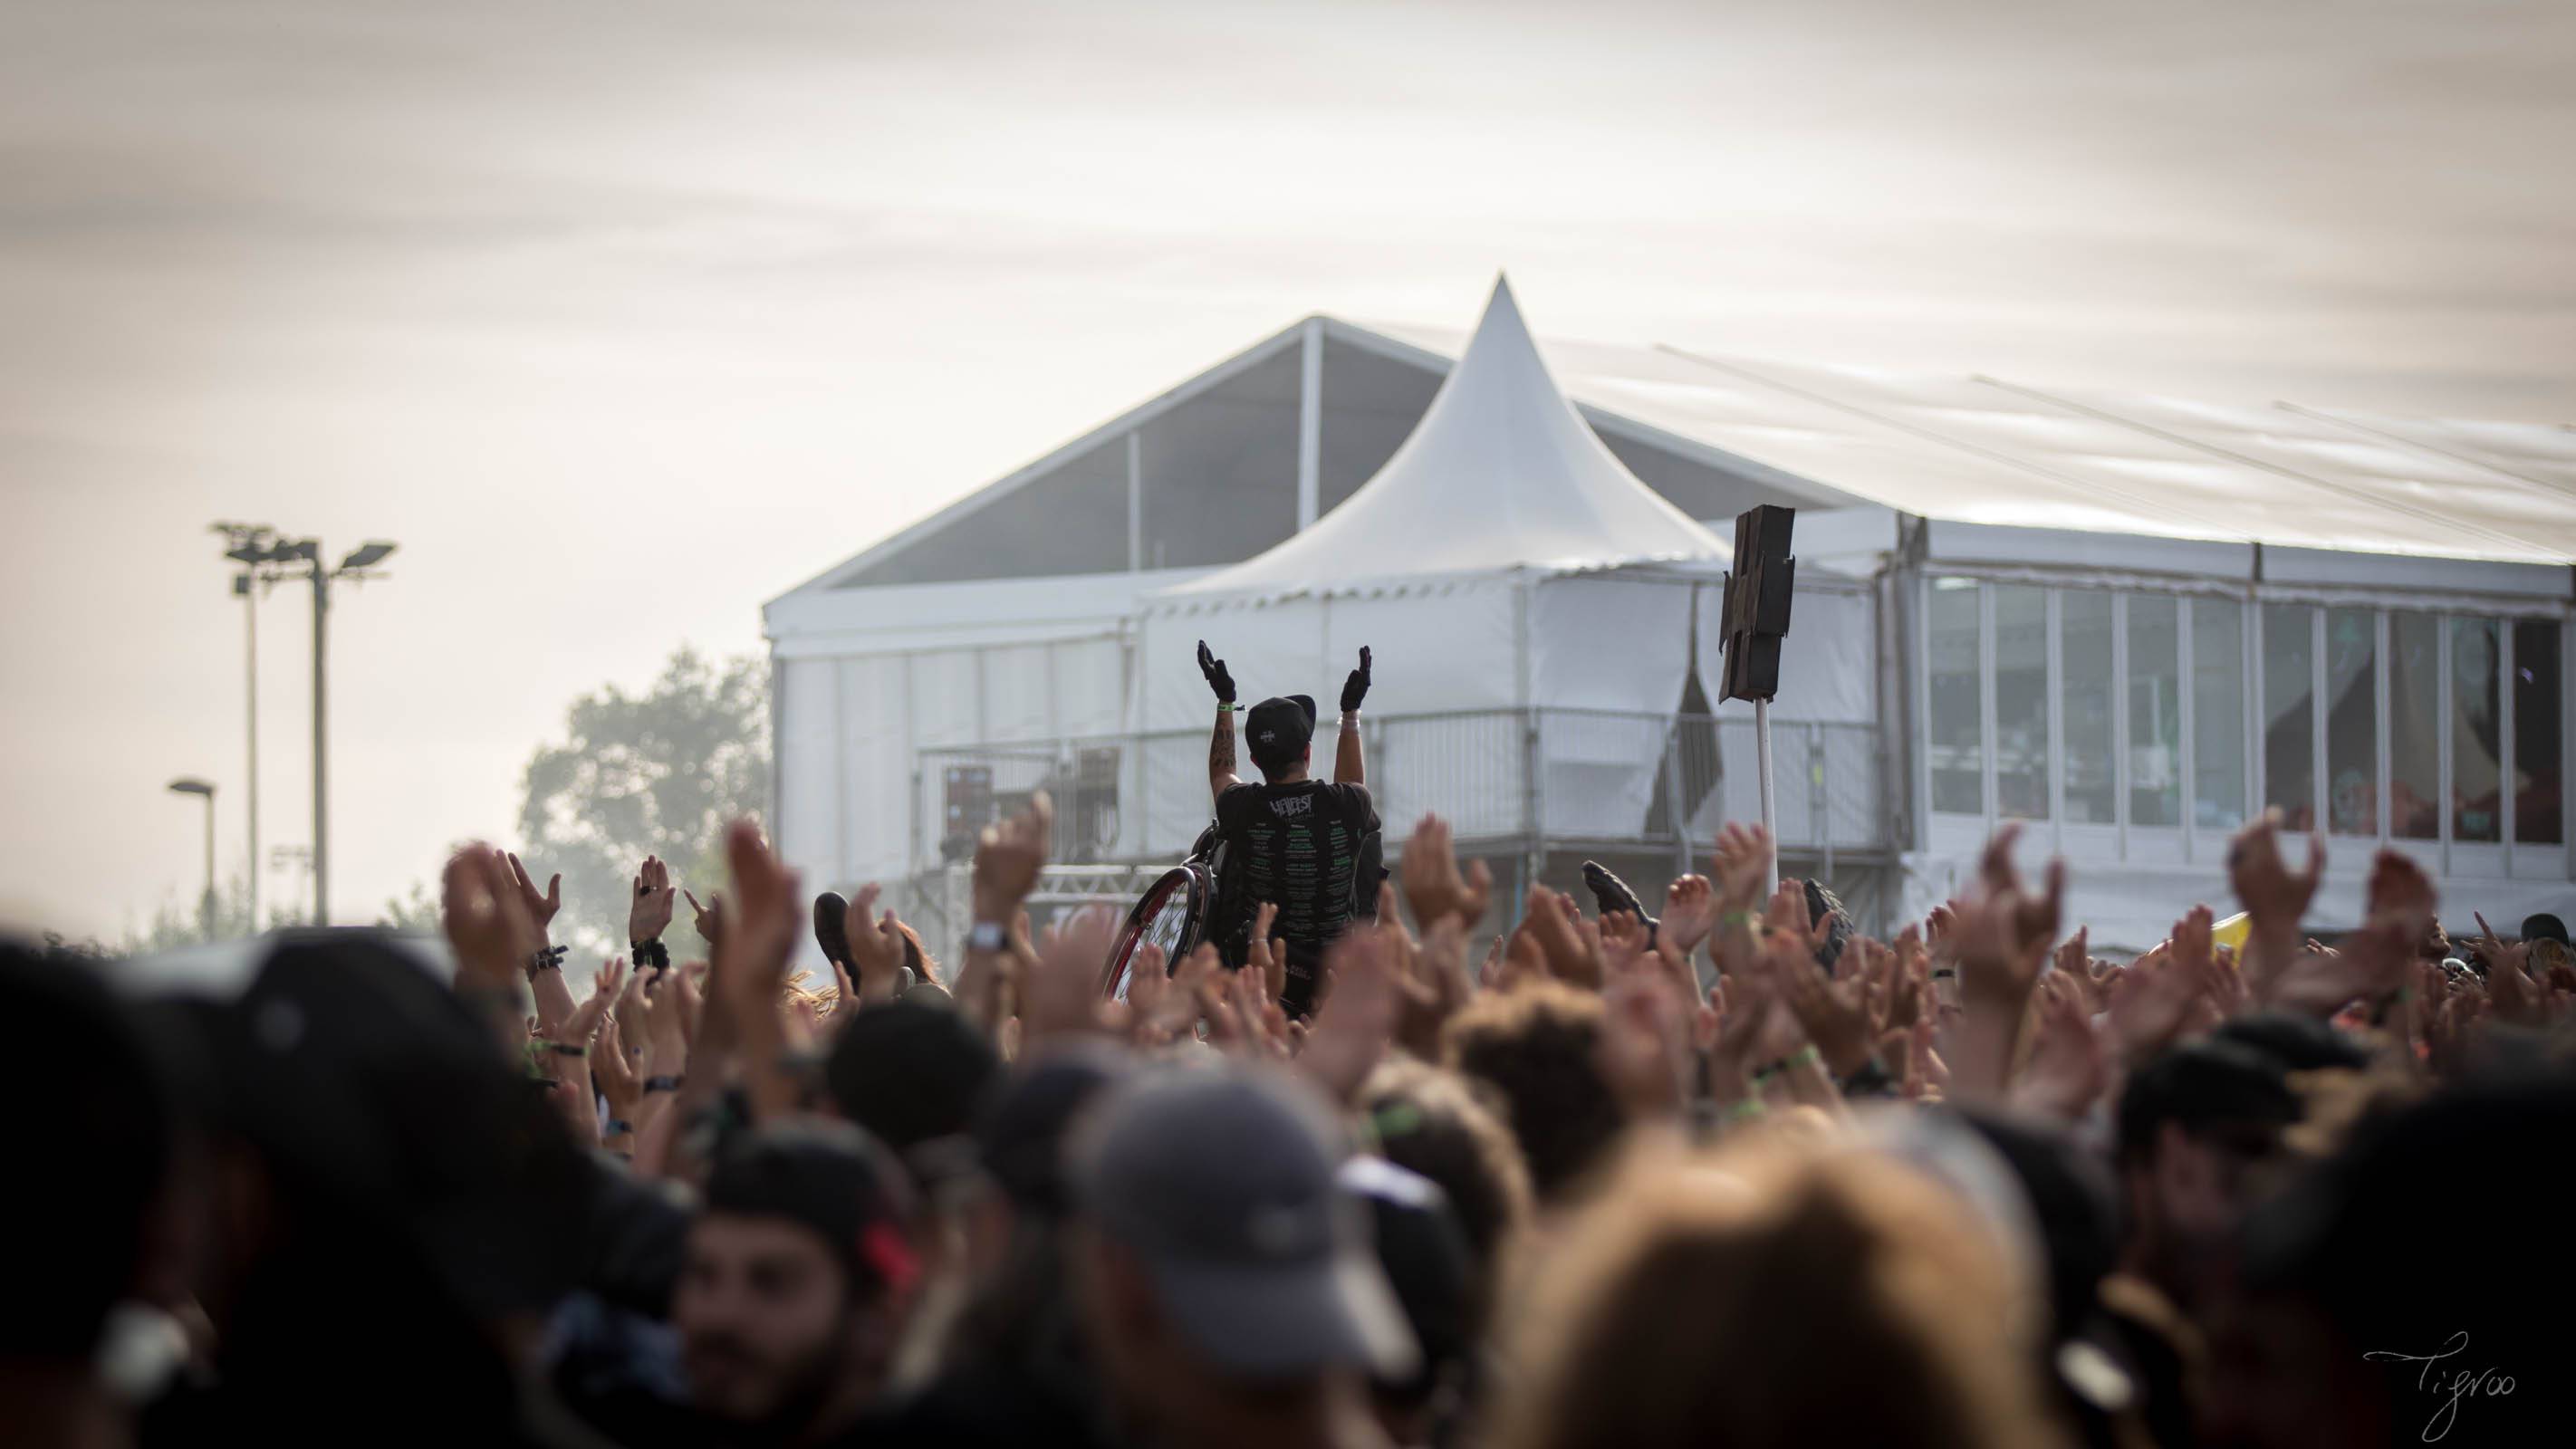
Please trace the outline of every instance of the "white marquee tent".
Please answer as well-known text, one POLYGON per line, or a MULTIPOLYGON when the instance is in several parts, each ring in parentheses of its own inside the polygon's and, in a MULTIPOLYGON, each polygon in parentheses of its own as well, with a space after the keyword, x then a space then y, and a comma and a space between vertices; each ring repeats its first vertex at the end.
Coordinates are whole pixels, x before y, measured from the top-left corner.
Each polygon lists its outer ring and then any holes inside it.
POLYGON ((2210 885, 2230 831, 2267 804, 2336 839, 2316 925, 2350 921, 2371 846, 2414 852, 2455 899, 2499 917, 2576 906, 2575 782, 2563 770, 2576 610, 2576 431, 2540 424, 2410 419, 2291 404, 2232 407, 1736 356, 1704 349, 1537 341, 1500 285, 1471 337, 1308 317, 771 602, 781 845, 817 885, 905 879, 934 915, 943 845, 1039 783, 1072 802, 1064 859, 1167 862, 1205 822, 1208 695, 1191 659, 1199 637, 1229 657, 1246 694, 1333 693, 1362 643, 1380 660, 1368 710, 1372 777, 1393 837, 1436 807, 1487 854, 1562 878, 1569 860, 1598 853, 1647 878, 1753 808, 1746 707, 1714 700, 1721 540, 1744 507, 1795 505, 1800 584, 1778 706, 1783 854, 1875 911, 1914 913, 1960 885, 1982 838, 2004 819, 2028 820, 2027 845, 2074 859, 2078 913, 2139 946, 2210 885))

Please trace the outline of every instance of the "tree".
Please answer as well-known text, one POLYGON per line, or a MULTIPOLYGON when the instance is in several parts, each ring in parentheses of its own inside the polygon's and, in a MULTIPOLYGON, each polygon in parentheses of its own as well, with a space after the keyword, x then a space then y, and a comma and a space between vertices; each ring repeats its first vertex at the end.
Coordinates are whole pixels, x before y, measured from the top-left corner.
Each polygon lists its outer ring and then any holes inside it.
MULTIPOLYGON (((130 927, 122 940, 102 949, 104 953, 119 956, 148 955, 207 942, 200 900, 193 895, 184 900, 164 899, 148 925, 130 927)), ((213 941, 245 939, 263 929, 289 928, 307 923, 305 915, 295 906, 271 905, 263 928, 252 925, 248 877, 238 872, 223 879, 217 891, 213 941)))
POLYGON ((591 955, 624 948, 626 898, 636 869, 647 855, 658 855, 702 900, 723 878, 720 832, 729 819, 765 811, 771 788, 766 669, 758 657, 739 657, 717 664, 685 646, 674 654, 647 694, 631 696, 612 685, 576 700, 569 709, 565 742, 540 746, 526 768, 519 830, 524 862, 541 889, 554 872, 563 876, 565 909, 553 928, 554 939, 591 955))

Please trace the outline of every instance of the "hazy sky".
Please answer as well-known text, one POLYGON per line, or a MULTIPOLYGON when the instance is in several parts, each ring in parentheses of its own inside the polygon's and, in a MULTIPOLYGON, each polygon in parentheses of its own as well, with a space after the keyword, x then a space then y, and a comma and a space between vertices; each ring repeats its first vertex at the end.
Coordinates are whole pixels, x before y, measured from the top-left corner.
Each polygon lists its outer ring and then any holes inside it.
MULTIPOLYGON (((641 685, 675 644, 756 649, 762 600, 1307 311, 1464 328, 1501 267, 1541 333, 2023 376, 2036 381, 2548 421, 2576 418, 2576 7, 2563 3, 1915 3, 1153 6, 464 3, 394 5, 0 0, 0 742, 0 920, 110 935, 197 888, 197 807, 162 792, 179 772, 218 780, 223 869, 241 866, 241 616, 204 525, 231 516, 321 535, 336 551, 375 535, 401 541, 391 581, 342 595, 333 613, 335 909, 355 918, 434 873, 446 842, 512 828, 520 767, 575 694, 610 680, 641 685)), ((289 592, 263 606, 264 838, 307 839, 306 606, 289 592)))

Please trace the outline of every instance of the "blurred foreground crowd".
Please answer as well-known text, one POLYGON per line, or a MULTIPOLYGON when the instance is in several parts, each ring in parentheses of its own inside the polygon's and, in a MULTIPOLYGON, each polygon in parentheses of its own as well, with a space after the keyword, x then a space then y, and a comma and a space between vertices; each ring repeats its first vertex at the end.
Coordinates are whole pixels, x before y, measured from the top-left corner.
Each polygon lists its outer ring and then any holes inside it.
POLYGON ((2322 860, 2287 861, 2272 819, 2247 828, 2227 862, 2242 944, 2198 907, 2142 958, 2104 961, 2062 912, 2063 869, 2023 879, 2006 831, 1968 894, 1877 941, 1814 884, 1772 881, 1771 841, 1731 825, 1709 866, 1650 904, 1600 876, 1594 910, 1545 887, 1499 905, 1436 817, 1415 827, 1377 904, 1327 951, 1313 1012, 1291 1020, 1265 920, 1240 971, 1209 950, 1140 965, 1123 1000, 1102 989, 1117 917, 1095 906, 1032 929, 1025 911, 1052 834, 1044 800, 984 834, 972 866, 974 943, 942 963, 868 889, 815 910, 751 824, 728 833, 729 881, 701 905, 648 860, 627 903, 630 948, 575 995, 548 935, 561 895, 486 847, 461 850, 443 878, 450 982, 401 937, 355 930, 272 936, 246 986, 220 994, 118 990, 113 969, 12 948, 0 968, 0 1065, 18 1139, 5 1219, 22 1264, 0 1292, 0 1438, 12 1443, 1421 1445, 2104 1446, 2563 1443, 2576 1396, 2550 1370, 2572 1338, 2559 1150, 2576 1145, 2576 1084, 2565 1059, 2576 979, 2558 923, 2447 935, 2427 877, 2397 853, 2373 862, 2367 921, 2330 947, 2301 933, 2322 860), (679 961, 664 935, 686 894, 708 959, 679 961), (834 979, 789 972, 810 927, 834 979))

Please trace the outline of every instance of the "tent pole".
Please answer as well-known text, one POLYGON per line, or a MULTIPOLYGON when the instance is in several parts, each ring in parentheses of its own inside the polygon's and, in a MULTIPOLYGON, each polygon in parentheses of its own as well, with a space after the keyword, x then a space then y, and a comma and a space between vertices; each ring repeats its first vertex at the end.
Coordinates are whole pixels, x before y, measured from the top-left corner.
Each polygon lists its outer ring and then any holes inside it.
POLYGON ((1773 843, 1769 866, 1766 872, 1766 891, 1776 890, 1778 882, 1778 841, 1775 810, 1769 701, 1757 698, 1753 701, 1754 709, 1761 824, 1773 843))

